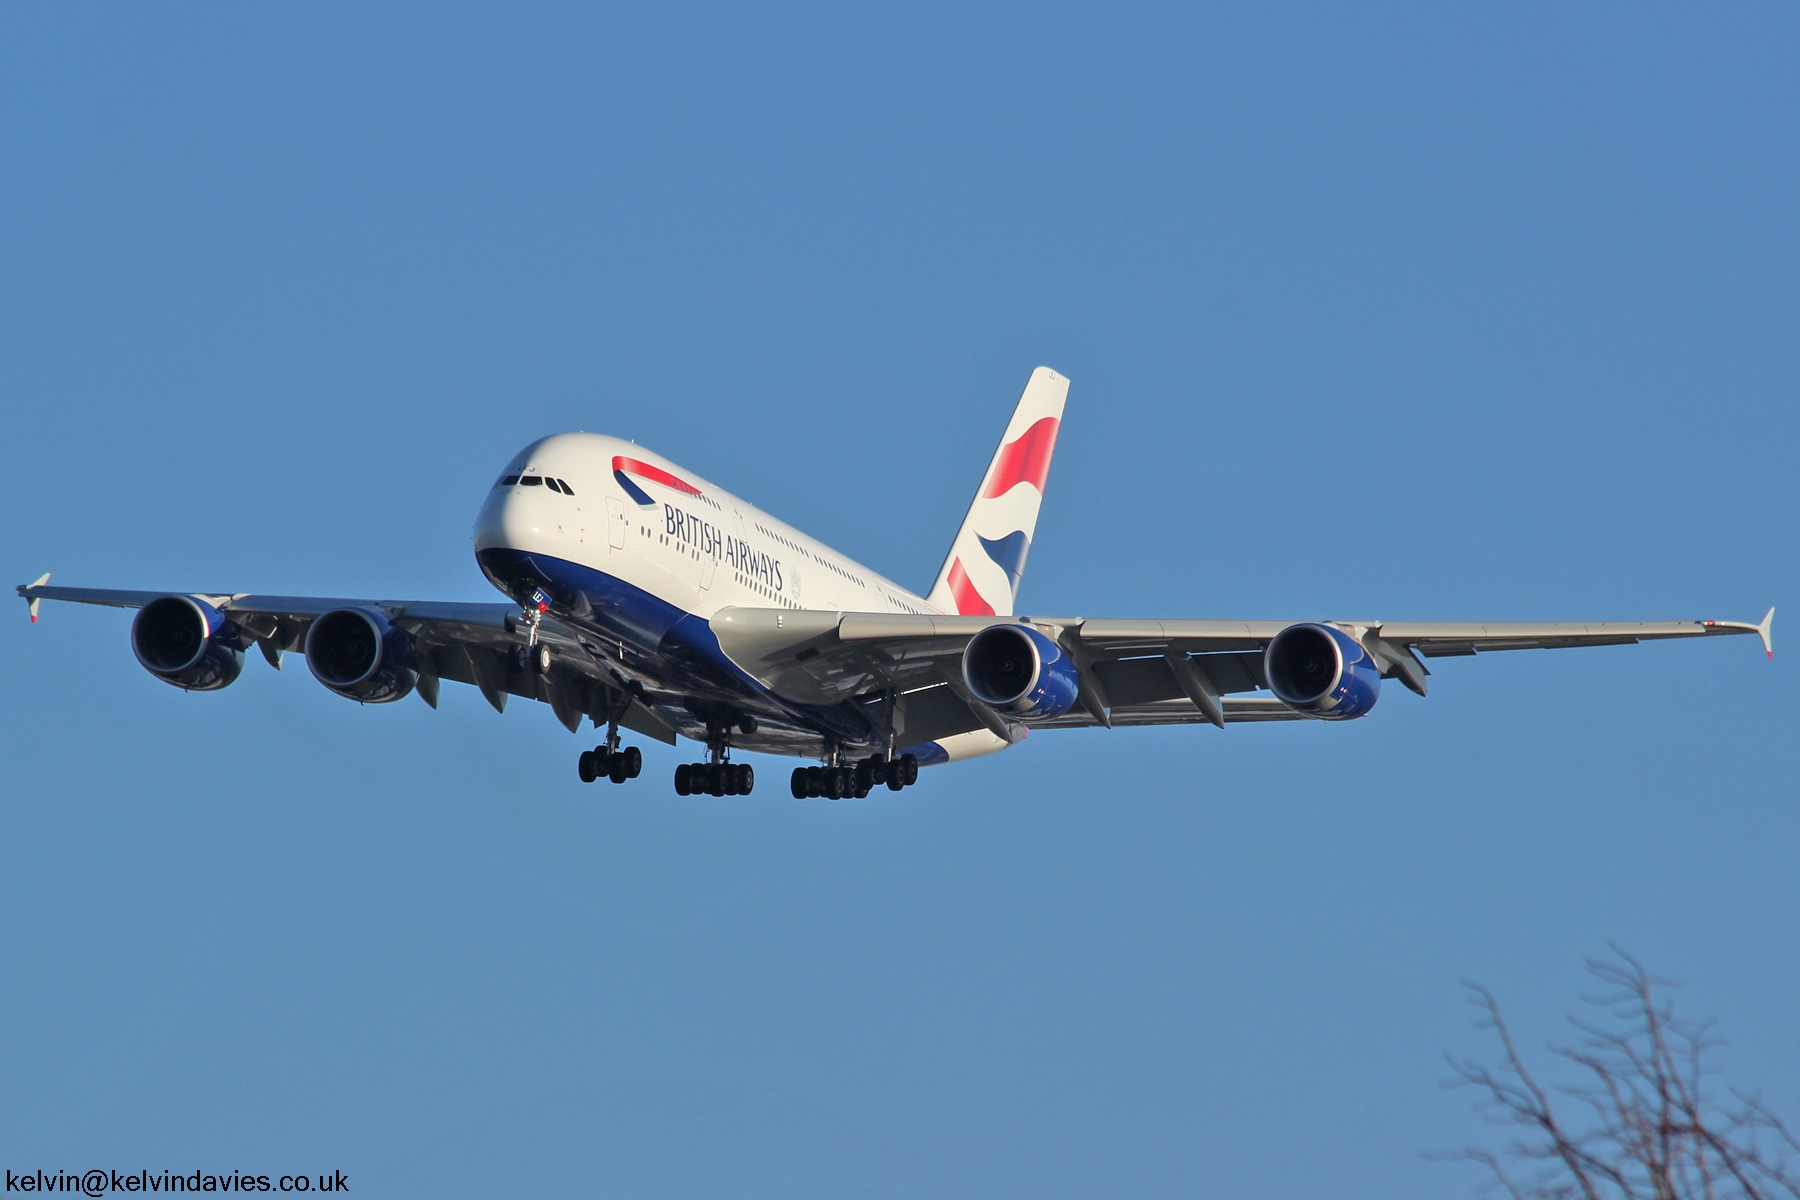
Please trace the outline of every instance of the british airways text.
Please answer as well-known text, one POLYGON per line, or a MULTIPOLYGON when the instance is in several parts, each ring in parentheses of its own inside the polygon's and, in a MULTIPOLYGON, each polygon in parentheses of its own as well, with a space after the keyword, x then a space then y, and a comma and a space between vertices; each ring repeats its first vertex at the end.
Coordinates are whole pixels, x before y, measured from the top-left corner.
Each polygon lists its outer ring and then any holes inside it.
POLYGON ((776 591, 785 590, 780 560, 753 549, 741 539, 726 535, 716 525, 665 502, 665 531, 667 535, 717 560, 722 558, 741 573, 755 577, 776 591))

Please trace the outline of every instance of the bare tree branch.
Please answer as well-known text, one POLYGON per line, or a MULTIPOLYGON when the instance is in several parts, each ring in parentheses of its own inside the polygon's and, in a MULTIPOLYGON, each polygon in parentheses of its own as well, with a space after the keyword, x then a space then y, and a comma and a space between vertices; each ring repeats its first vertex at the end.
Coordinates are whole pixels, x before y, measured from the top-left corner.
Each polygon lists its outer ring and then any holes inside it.
POLYGON ((1475 1088, 1481 1094, 1475 1108, 1488 1123, 1518 1131, 1499 1151, 1473 1146, 1448 1156, 1482 1165, 1490 1177, 1481 1194, 1500 1189, 1513 1200, 1800 1200, 1799 1140, 1757 1094, 1729 1090, 1730 1104, 1718 1103, 1708 1094, 1708 1052, 1720 1044, 1712 1023, 1677 1017, 1669 993, 1679 982, 1651 975, 1637 959, 1610 942, 1613 959, 1589 959, 1588 971, 1608 989, 1582 1000, 1601 1015, 1589 1019, 1569 1018, 1581 1038, 1575 1045, 1547 1047, 1550 1054, 1577 1068, 1583 1082, 1546 1090, 1528 1069, 1491 991, 1467 981, 1478 1028, 1494 1031, 1502 1052, 1497 1066, 1446 1055, 1454 1076, 1445 1086, 1475 1088), (1552 1102, 1553 1091, 1591 1113, 1594 1123, 1578 1132, 1565 1123, 1552 1102))

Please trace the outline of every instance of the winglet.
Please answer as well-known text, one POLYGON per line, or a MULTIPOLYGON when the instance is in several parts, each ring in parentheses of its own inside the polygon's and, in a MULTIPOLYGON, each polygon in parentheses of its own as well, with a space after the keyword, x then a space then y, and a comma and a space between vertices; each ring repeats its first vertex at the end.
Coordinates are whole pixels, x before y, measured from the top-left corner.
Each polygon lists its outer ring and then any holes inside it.
MULTIPOLYGON (((38 597, 28 596, 28 608, 31 623, 37 623, 40 602, 38 597)), ((31 584, 19 590, 22 595, 26 595, 28 590, 41 587, 46 584, 51 577, 50 573, 46 572, 31 584)))
POLYGON ((1756 628, 1764 646, 1768 658, 1772 660, 1772 621, 1775 609, 1771 607, 1761 622, 1756 628))

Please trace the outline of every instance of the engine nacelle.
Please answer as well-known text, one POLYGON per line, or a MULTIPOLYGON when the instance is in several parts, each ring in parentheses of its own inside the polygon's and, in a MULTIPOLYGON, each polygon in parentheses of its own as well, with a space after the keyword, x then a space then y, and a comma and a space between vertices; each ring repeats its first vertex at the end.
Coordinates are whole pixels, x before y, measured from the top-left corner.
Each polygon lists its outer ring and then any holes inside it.
POLYGON ((1326 721, 1352 719, 1366 715, 1376 703, 1380 689, 1380 670, 1365 649, 1354 639, 1329 625, 1309 623, 1292 625, 1280 631, 1265 648, 1264 674, 1273 693, 1292 709, 1326 721))
POLYGON ((415 654, 409 637, 373 608, 352 607, 329 611, 314 620, 307 634, 304 657, 315 678, 335 694, 364 703, 384 703, 402 699, 414 689, 418 679, 415 654))
POLYGON ((963 654, 963 678, 971 693, 991 707, 1003 713, 1022 718, 1052 718, 1068 711, 1075 703, 1081 686, 1075 665, 1054 640, 1035 629, 1021 624, 993 625, 973 636, 963 654))
POLYGON ((231 684, 242 671, 244 642, 241 636, 218 609, 189 595, 173 594, 156 599, 141 607, 133 621, 129 640, 140 664, 159 679, 187 690, 216 690, 231 684))

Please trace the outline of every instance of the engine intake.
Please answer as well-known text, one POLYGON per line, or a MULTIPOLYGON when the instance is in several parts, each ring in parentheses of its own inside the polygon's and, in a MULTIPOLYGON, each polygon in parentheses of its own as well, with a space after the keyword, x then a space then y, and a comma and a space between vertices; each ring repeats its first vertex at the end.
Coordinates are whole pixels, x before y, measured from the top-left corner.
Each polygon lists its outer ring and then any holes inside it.
POLYGON ((1288 626, 1272 638, 1265 651, 1264 668, 1269 687, 1280 700, 1297 711, 1324 720, 1354 719, 1366 715, 1378 700, 1381 672, 1362 645, 1341 631, 1328 625, 1310 623, 1288 626))
POLYGON ((963 678, 975 697, 998 711, 1022 718, 1051 718, 1066 712, 1075 704, 1080 688, 1079 674, 1072 662, 1055 641, 1032 627, 1019 624, 1003 624, 984 629, 969 640, 963 655, 963 678))
POLYGON ((315 678, 333 693, 364 703, 385 703, 405 698, 417 684, 416 656, 408 636, 373 608, 351 607, 325 613, 313 621, 306 638, 305 658, 315 678))
POLYGON ((156 677, 185 690, 216 690, 231 684, 243 670, 243 638, 218 609, 192 596, 176 594, 158 598, 141 607, 132 623, 130 638, 133 651, 141 665, 156 677))

